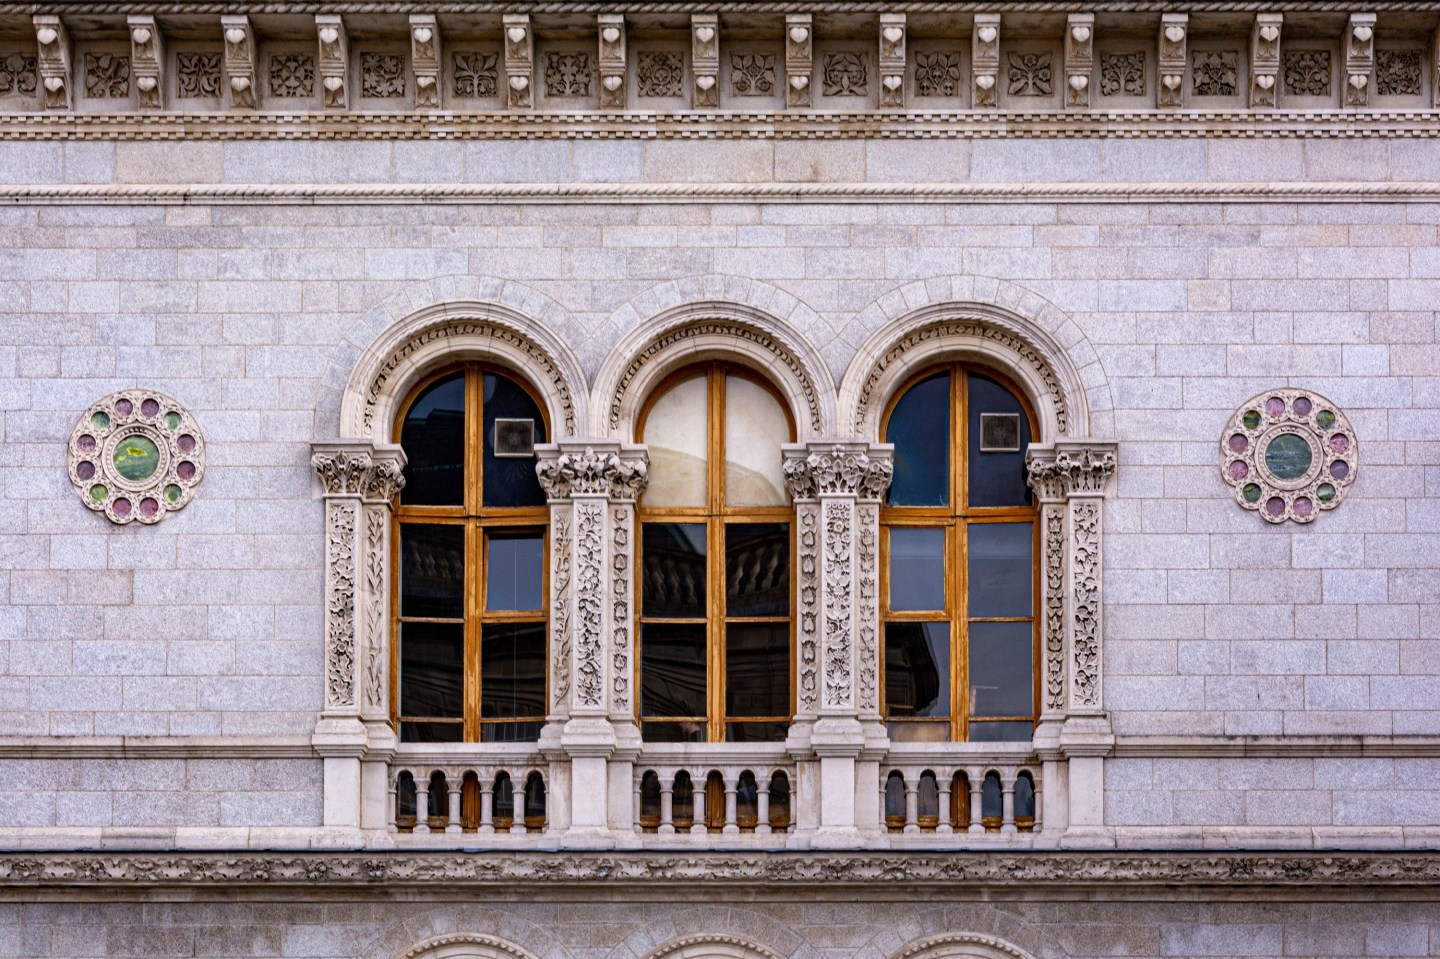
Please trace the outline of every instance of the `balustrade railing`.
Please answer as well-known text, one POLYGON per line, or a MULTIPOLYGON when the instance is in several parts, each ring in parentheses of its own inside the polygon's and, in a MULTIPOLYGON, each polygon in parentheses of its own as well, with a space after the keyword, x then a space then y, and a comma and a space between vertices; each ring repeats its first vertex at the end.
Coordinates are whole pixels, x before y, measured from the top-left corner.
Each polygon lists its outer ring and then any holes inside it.
POLYGON ((724 835, 788 833, 793 827, 796 801, 794 765, 788 762, 716 763, 702 761, 684 762, 646 762, 644 757, 635 767, 634 786, 635 832, 644 834, 675 835, 724 835))
POLYGON ((437 834, 525 835, 544 832, 547 825, 547 765, 529 762, 516 764, 490 764, 442 765, 418 763, 392 765, 390 784, 393 832, 416 835, 437 834))
POLYGON ((892 761, 882 765, 879 786, 883 825, 888 833, 907 835, 927 834, 984 836, 988 834, 1010 835, 1041 831, 1041 778, 1038 764, 1007 765, 976 763, 900 763, 892 761))

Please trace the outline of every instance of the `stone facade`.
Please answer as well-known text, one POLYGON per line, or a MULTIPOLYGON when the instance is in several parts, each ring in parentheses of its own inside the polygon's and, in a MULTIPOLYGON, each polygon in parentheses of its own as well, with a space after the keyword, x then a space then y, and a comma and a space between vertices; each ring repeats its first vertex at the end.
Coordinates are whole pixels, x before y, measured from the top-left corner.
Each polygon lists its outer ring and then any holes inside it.
POLYGON ((0 655, 1 955, 873 959, 1440 955, 1440 559, 1440 86, 1434 10, 1424 3, 1367 14, 1317 1, 1302 15, 1186 8, 1062 14, 1020 3, 943 14, 899 1, 847 18, 816 2, 775 13, 594 4, 567 21, 542 8, 425 9, 192 13, 182 3, 95 8, 69 0, 38 16, 0 2, 0 655), (693 358, 726 358, 763 372, 792 408, 798 440, 784 452, 797 529, 797 717, 783 749, 643 744, 633 718, 634 507, 647 475, 634 427, 647 395, 693 358), (1040 521, 1040 716, 1032 743, 900 747, 887 740, 876 702, 875 539, 891 455, 877 432, 886 400, 926 364, 958 357, 1004 369, 1034 406, 1039 427, 1029 466, 1040 521), (550 511, 550 720, 537 745, 436 749, 396 743, 390 712, 391 508, 404 460, 391 431, 397 405, 419 376, 455 358, 485 358, 526 378, 555 426, 540 463, 550 511), (141 389, 174 398, 204 437, 204 482, 155 522, 125 523, 91 505, 68 450, 96 400, 141 389), (1263 519, 1225 479, 1227 423, 1278 391, 1322 397, 1344 414, 1356 471, 1336 501, 1263 519), (641 830, 640 776, 712 769, 788 775, 794 822, 772 832, 641 830), (913 799, 922 772, 1001 776, 1008 802, 999 830, 964 821, 921 832, 913 799), (459 783, 466 770, 545 782, 548 819, 459 831, 459 783), (444 771, 449 803, 405 825, 396 805, 401 775, 424 781, 444 771), (1033 831, 1017 829, 1012 790, 1023 773, 1041 797, 1033 831), (891 770, 905 777, 910 804, 890 829, 881 788, 891 770))

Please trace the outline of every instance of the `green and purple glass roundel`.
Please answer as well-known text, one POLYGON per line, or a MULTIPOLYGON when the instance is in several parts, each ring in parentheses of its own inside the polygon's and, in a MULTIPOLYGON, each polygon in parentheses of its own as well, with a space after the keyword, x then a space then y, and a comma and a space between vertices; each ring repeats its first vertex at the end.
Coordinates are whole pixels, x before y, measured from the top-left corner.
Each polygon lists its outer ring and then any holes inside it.
POLYGON ((117 524, 153 524, 186 505, 204 477, 204 438, 192 415, 174 399, 154 390, 130 389, 103 396, 80 415, 70 437, 67 456, 70 479, 83 505, 117 524))
POLYGON ((1309 389, 1285 387, 1256 395, 1237 408, 1220 434, 1220 466, 1222 478, 1234 491, 1236 503, 1272 524, 1288 522, 1308 523, 1339 505, 1358 472, 1358 439, 1352 426, 1334 403, 1309 389))

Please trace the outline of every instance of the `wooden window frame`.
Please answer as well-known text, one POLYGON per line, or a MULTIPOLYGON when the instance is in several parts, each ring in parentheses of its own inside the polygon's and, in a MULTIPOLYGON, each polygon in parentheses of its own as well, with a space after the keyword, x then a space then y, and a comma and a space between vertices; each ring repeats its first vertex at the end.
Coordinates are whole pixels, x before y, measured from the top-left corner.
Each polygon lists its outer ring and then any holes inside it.
POLYGON ((544 424, 547 439, 551 436, 548 412, 544 400, 522 376, 505 367, 477 362, 449 365, 423 378, 407 392, 394 420, 393 442, 400 444, 405 419, 416 400, 433 384, 462 371, 465 376, 465 428, 463 504, 459 506, 405 505, 402 489, 392 510, 391 571, 390 717, 398 736, 403 722, 463 726, 462 743, 481 743, 482 726, 545 722, 545 716, 489 719, 481 717, 481 642, 483 626, 502 623, 539 624, 545 631, 545 704, 550 702, 550 657, 548 651, 550 552, 549 507, 484 507, 483 502, 484 417, 483 406, 483 381, 486 374, 498 375, 520 387, 535 403, 544 424), (465 582, 463 588, 464 620, 447 619, 443 622, 464 622, 463 720, 439 722, 427 717, 406 717, 400 713, 400 623, 427 619, 400 616, 400 593, 402 576, 401 525, 406 522, 464 527, 465 582), (539 610, 494 612, 486 610, 488 543, 491 532, 539 531, 542 541, 541 605, 539 610))
POLYGON ((968 376, 974 373, 1001 384, 1016 397, 1029 422, 1031 442, 1037 442, 1038 421, 1024 393, 1011 378, 989 367, 958 361, 929 366, 906 379, 888 400, 881 421, 881 439, 887 437, 891 416, 902 398, 919 383, 943 372, 950 375, 949 506, 892 506, 883 502, 880 515, 881 534, 880 613, 881 633, 880 680, 880 711, 885 723, 948 724, 948 741, 969 741, 971 723, 1036 722, 1039 717, 1041 676, 1040 643, 1040 507, 1033 494, 1030 506, 974 507, 969 506, 969 439, 968 376), (947 623, 950 630, 950 701, 948 718, 890 717, 887 713, 884 652, 886 627, 892 622, 947 623), (973 524, 1027 522, 1031 523, 1031 615, 1026 617, 972 617, 968 615, 968 528, 973 524), (1022 716, 972 718, 969 682, 969 626, 978 622, 1030 622, 1032 626, 1032 714, 1022 716), (945 530, 945 609, 932 611, 890 610, 890 532, 897 528, 939 528, 945 530))
MULTIPOLYGON (((689 380, 705 376, 707 383, 706 506, 645 507, 643 494, 637 506, 636 567, 640 571, 636 588, 634 689, 642 691, 643 627, 646 623, 700 623, 700 618, 649 618, 644 613, 643 525, 647 523, 698 524, 706 527, 706 717, 649 717, 655 723, 704 723, 707 742, 725 742, 727 723, 793 723, 796 706, 795 689, 795 517, 794 503, 779 507, 731 506, 725 500, 725 426, 726 376, 736 376, 763 388, 774 398, 786 417, 791 443, 796 439, 795 417, 782 393, 760 373, 736 363, 709 361, 688 366, 667 376, 648 395, 637 416, 636 442, 644 443, 644 427, 653 406, 669 390, 689 380), (790 609, 788 616, 736 617, 726 615, 725 526, 729 523, 786 523, 789 529, 790 609), (729 717, 726 713, 726 627, 732 623, 783 623, 787 624, 790 667, 789 715, 774 717, 729 717)), ((643 732, 647 719, 642 713, 643 695, 635 696, 635 719, 643 732)))

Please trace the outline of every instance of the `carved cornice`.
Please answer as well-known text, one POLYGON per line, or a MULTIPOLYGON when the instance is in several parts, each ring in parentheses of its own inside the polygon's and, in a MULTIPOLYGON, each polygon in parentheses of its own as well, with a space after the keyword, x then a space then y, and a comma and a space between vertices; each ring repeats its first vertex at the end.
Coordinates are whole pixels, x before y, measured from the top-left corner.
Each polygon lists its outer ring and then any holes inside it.
POLYGON ((1115 444, 1102 442, 1091 443, 1083 442, 1061 443, 1049 448, 1032 446, 1027 453, 1027 481, 1041 501, 1057 501, 1073 495, 1103 495, 1105 485, 1117 466, 1115 444))
POLYGON ((398 447, 379 449, 368 443, 353 444, 317 444, 313 445, 312 466, 321 479, 327 496, 357 496, 368 502, 391 502, 405 484, 403 469, 405 459, 403 451, 398 447))
POLYGON ((687 885, 712 887, 718 883, 799 888, 863 887, 869 890, 1104 886, 1335 887, 1433 887, 1440 883, 1440 854, 1434 851, 1277 853, 1231 852, 1010 852, 796 853, 586 853, 573 851, 489 853, 405 851, 356 852, 150 853, 135 852, 13 853, 0 855, 0 884, 11 886, 126 887, 334 887, 457 886, 504 889, 565 886, 616 887, 655 885, 659 890, 687 885))
POLYGON ((893 478, 893 448, 863 444, 822 444, 784 448, 784 482, 794 500, 811 500, 823 495, 852 495, 862 499, 877 500, 883 497, 893 478))
POLYGON ((610 444, 579 445, 567 444, 539 448, 536 470, 540 483, 550 501, 564 501, 576 496, 605 496, 612 500, 635 501, 648 485, 648 456, 643 448, 610 444))

